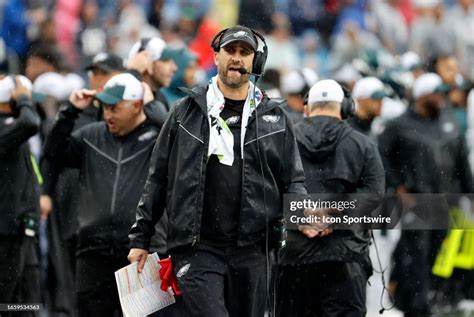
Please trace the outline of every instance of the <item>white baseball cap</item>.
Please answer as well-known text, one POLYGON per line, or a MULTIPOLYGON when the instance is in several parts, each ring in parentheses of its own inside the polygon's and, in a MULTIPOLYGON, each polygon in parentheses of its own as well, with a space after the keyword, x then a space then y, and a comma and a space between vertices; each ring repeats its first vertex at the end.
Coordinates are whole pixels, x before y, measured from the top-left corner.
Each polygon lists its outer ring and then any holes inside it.
POLYGON ((107 81, 102 92, 96 95, 97 99, 105 104, 114 105, 124 100, 133 101, 142 100, 143 98, 144 90, 141 82, 137 78, 127 72, 122 74, 118 74, 107 81))
POLYGON ((362 77, 355 67, 352 64, 346 63, 339 70, 333 74, 332 78, 337 81, 339 82, 343 82, 348 83, 355 82, 361 78, 363 78, 362 77))
POLYGON ((46 72, 37 77, 33 83, 33 100, 39 102, 43 102, 49 95, 57 100, 67 100, 69 97, 71 92, 68 84, 65 79, 65 77, 58 73, 52 72, 46 72))
MULTIPOLYGON (((4 77, 4 78, 0 80, 0 102, 4 103, 10 101, 12 92, 15 88, 16 86, 16 82, 14 81, 16 76, 10 75, 9 75, 4 77)), ((20 81, 27 89, 32 90, 32 84, 30 80, 26 77, 22 75, 16 75, 19 77, 20 81)))
POLYGON ((385 98, 384 85, 378 78, 374 77, 366 77, 361 79, 356 82, 352 91, 352 96, 355 100, 360 99, 377 99, 379 100, 385 98))
POLYGON ((341 103, 344 98, 344 92, 341 86, 335 81, 331 79, 323 80, 318 82, 312 86, 309 92, 308 99, 308 104, 311 105, 317 102, 328 102, 332 101, 341 103))
POLYGON ((415 7, 422 8, 431 8, 442 3, 442 0, 413 0, 413 4, 415 7))
POLYGON ((416 79, 413 85, 412 94, 415 99, 438 92, 441 93, 449 91, 449 87, 443 83, 441 77, 434 73, 425 73, 416 79))
POLYGON ((415 69, 422 68, 423 64, 422 60, 418 54, 412 51, 408 51, 401 56, 401 64, 404 70, 406 70, 411 71, 415 69))
POLYGON ((141 51, 145 50, 150 53, 151 58, 153 62, 157 60, 171 59, 170 52, 166 47, 166 42, 161 39, 157 37, 150 38, 146 38, 142 39, 134 44, 131 49, 128 56, 128 60, 130 60, 141 51))
POLYGON ((304 68, 299 71, 294 70, 284 75, 281 82, 282 91, 286 94, 298 94, 302 92, 305 86, 310 87, 318 81, 318 77, 317 73, 313 70, 309 68, 304 68))

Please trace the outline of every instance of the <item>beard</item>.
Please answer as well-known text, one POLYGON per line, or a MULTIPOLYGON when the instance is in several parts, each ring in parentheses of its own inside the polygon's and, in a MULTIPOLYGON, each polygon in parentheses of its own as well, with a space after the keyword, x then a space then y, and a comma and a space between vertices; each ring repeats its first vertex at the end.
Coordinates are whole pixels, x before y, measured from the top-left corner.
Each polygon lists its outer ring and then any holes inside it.
POLYGON ((227 86, 234 89, 242 87, 248 80, 248 75, 243 75, 233 78, 226 76, 230 66, 226 67, 219 67, 218 75, 222 82, 227 86))
POLYGON ((439 103, 440 102, 430 100, 426 100, 424 106, 430 118, 435 118, 439 117, 441 110, 439 103))

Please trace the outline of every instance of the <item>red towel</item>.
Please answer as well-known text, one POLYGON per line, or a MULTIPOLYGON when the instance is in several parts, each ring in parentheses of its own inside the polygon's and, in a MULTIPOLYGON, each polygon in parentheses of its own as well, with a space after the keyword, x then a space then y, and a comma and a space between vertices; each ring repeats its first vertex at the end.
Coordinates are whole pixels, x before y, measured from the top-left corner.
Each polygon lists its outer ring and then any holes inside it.
POLYGON ((166 291, 167 291, 170 286, 171 286, 173 291, 174 291, 175 295, 179 295, 182 293, 181 292, 178 286, 176 276, 174 273, 173 269, 173 265, 170 257, 167 258, 159 261, 160 266, 159 274, 162 281, 160 286, 161 290, 166 291))

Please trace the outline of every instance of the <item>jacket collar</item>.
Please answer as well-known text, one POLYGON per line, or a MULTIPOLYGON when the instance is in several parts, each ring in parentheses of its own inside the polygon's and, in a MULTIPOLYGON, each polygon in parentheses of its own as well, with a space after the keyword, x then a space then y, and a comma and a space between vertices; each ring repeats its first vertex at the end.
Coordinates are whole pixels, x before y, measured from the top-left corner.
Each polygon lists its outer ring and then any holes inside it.
POLYGON ((203 112, 203 113, 207 115, 207 111, 206 94, 208 87, 206 86, 198 86, 191 89, 184 87, 179 87, 178 90, 182 92, 186 95, 191 97, 196 102, 203 112))
MULTIPOLYGON (((178 90, 189 96, 194 99, 203 112, 203 113, 207 115, 207 108, 206 95, 208 87, 207 85, 203 86, 198 86, 191 89, 184 87, 179 87, 178 90)), ((259 116, 279 106, 284 104, 285 101, 282 99, 273 99, 269 102, 270 100, 263 91, 264 94, 263 99, 258 108, 257 112, 259 116)), ((252 115, 249 120, 249 124, 256 116, 252 115)))

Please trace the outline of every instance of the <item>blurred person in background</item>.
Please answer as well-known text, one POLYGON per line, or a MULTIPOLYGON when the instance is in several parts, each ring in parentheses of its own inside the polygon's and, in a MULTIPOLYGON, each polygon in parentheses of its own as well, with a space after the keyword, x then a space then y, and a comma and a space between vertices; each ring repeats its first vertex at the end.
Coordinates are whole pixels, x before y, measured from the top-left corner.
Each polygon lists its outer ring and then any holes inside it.
POLYGON ((198 64, 206 73, 208 79, 215 73, 216 67, 214 63, 214 53, 212 49, 209 44, 213 38, 213 34, 215 34, 219 31, 220 27, 217 23, 210 19, 205 18, 201 23, 198 28, 194 39, 189 42, 189 49, 193 52, 198 56, 198 64))
POLYGON ((0 36, 7 44, 10 49, 23 60, 25 59, 28 51, 29 41, 27 34, 27 30, 29 22, 26 12, 27 12, 27 6, 26 1, 7 1, 4 3, 0 4, 0 22, 1 20, 0 29, 0 36))
POLYGON ((153 92, 154 100, 150 101, 153 105, 151 105, 159 111, 160 118, 156 118, 163 124, 170 109, 170 105, 161 90, 162 88, 169 87, 174 75, 177 70, 177 66, 171 55, 170 50, 162 39, 155 37, 150 38, 143 38, 139 41, 135 43, 129 53, 128 62, 128 71, 137 72, 139 77, 146 83, 147 83, 153 92))
POLYGON ((296 69, 300 67, 300 62, 297 45, 293 42, 293 38, 291 35, 291 26, 287 16, 282 13, 275 13, 272 17, 272 27, 271 31, 267 37, 267 42, 269 54, 268 53, 267 67, 278 69, 283 74, 293 69, 296 69))
POLYGON ((0 74, 0 180, 0 218, 0 272, 0 303, 40 303, 39 259, 36 251, 38 240, 39 202, 39 184, 41 176, 37 174, 35 169, 36 165, 28 148, 27 140, 37 132, 41 120, 33 108, 31 97, 31 82, 25 77, 0 74))
POLYGON ((413 3, 417 10, 418 14, 411 27, 410 42, 409 48, 420 55, 424 59, 428 61, 440 55, 457 55, 460 49, 460 39, 454 31, 443 22, 443 18, 445 11, 445 7, 442 0, 414 0, 413 3))
POLYGON ((117 17, 116 21, 113 25, 115 29, 115 36, 117 37, 117 41, 113 48, 109 46, 110 52, 111 52, 125 59, 126 59, 129 54, 130 50, 136 42, 143 38, 159 37, 161 32, 149 24, 146 15, 144 8, 137 2, 133 0, 118 0, 120 1, 110 3, 116 3, 119 5, 114 7, 117 17))
POLYGON ((358 80, 362 78, 362 76, 358 70, 351 64, 353 63, 347 63, 343 65, 338 69, 337 69, 333 72, 331 77, 344 87, 345 87, 350 91, 352 90, 355 84, 358 80))
POLYGON ((58 73, 63 71, 64 67, 63 60, 63 56, 56 47, 49 45, 41 45, 33 47, 28 53, 28 56, 26 62, 25 74, 33 83, 38 76, 44 73, 49 72, 53 72, 58 73))
POLYGON ((453 107, 454 114, 457 120, 459 126, 463 134, 467 134, 468 124, 467 108, 468 102, 468 95, 472 88, 474 87, 472 83, 463 78, 459 73, 456 79, 456 86, 452 87, 448 97, 450 105, 453 107))
POLYGON ((100 10, 97 0, 86 0, 81 7, 80 22, 79 30, 76 35, 76 45, 77 49, 80 53, 81 59, 80 66, 83 67, 87 64, 88 60, 100 53, 106 51, 107 47, 107 34, 103 28, 99 18, 100 10))
POLYGON ((180 87, 192 88, 197 84, 196 79, 197 72, 199 71, 197 63, 197 56, 184 47, 183 49, 173 50, 171 52, 171 56, 173 60, 177 67, 177 70, 174 74, 171 83, 168 87, 164 87, 162 91, 167 100, 168 104, 172 107, 176 100, 186 96, 186 94, 177 89, 180 87))
POLYGON ((403 69, 404 70, 410 72, 413 76, 413 81, 423 74, 425 72, 424 68, 424 64, 423 61, 418 54, 412 51, 409 51, 400 56, 400 63, 403 69))
POLYGON ((456 82, 456 78, 459 72, 458 62, 454 54, 440 54, 433 57, 430 61, 431 62, 428 66, 429 70, 436 73, 440 76, 444 83, 451 87, 455 87, 457 83, 456 82))
POLYGON ((369 51, 379 51, 381 48, 381 44, 378 38, 372 33, 362 29, 356 21, 349 19, 342 25, 342 31, 335 35, 333 40, 333 44, 330 52, 329 69, 333 71, 341 67, 345 64, 350 63, 355 59, 364 55, 369 51))
POLYGON ((301 36, 298 42, 299 42, 300 51, 299 51, 301 62, 301 67, 309 68, 317 72, 321 76, 327 76, 329 71, 328 65, 329 55, 329 49, 325 45, 320 36, 318 32, 312 29, 308 29, 301 36))
MULTIPOLYGON (((445 104, 444 95, 448 89, 439 76, 433 73, 426 73, 416 79, 413 86, 413 105, 401 116, 387 123, 384 131, 379 137, 379 146, 386 173, 387 189, 399 194, 416 193, 472 193, 472 178, 467 155, 467 150, 464 138, 450 112, 444 111, 445 104)), ((438 230, 409 230, 413 217, 406 217, 403 221, 403 231, 393 254, 394 264, 390 279, 389 289, 395 300, 396 307, 404 312, 406 316, 431 316, 436 299, 429 297, 434 288, 431 270, 445 232, 438 230)), ((446 214, 442 204, 424 206, 426 211, 441 217, 446 214)))
POLYGON ((370 2, 372 8, 375 25, 374 33, 379 36, 384 47, 393 54, 400 54, 406 51, 408 46, 409 32, 406 22, 399 9, 399 7, 401 0, 379 0, 370 2))
POLYGON ((355 115, 348 119, 348 123, 355 129, 360 132, 375 139, 375 137, 372 133, 372 124, 375 118, 381 116, 382 104, 383 99, 386 95, 384 89, 384 85, 377 77, 364 77, 356 82, 352 90, 352 97, 355 102, 355 115))
POLYGON ((472 35, 472 30, 474 30, 474 0, 456 0, 454 6, 448 9, 444 17, 444 24, 454 32, 459 39, 460 48, 457 57, 460 64, 460 70, 464 76, 474 82, 474 38, 472 35))
POLYGON ((287 102, 282 108, 287 113, 294 125, 302 121, 304 116, 304 99, 311 86, 318 81, 318 75, 312 70, 308 68, 304 68, 299 70, 294 70, 282 76, 281 89, 287 102))
POLYGON ((267 68, 264 73, 260 78, 257 85, 259 88, 265 91, 269 98, 282 98, 281 87, 280 89, 281 81, 281 74, 277 69, 267 68))
POLYGON ((54 4, 53 25, 54 34, 56 39, 57 46, 64 55, 65 63, 72 66, 77 67, 78 64, 79 52, 76 48, 75 41, 77 32, 78 32, 80 24, 80 17, 82 2, 82 0, 55 0, 54 4))

